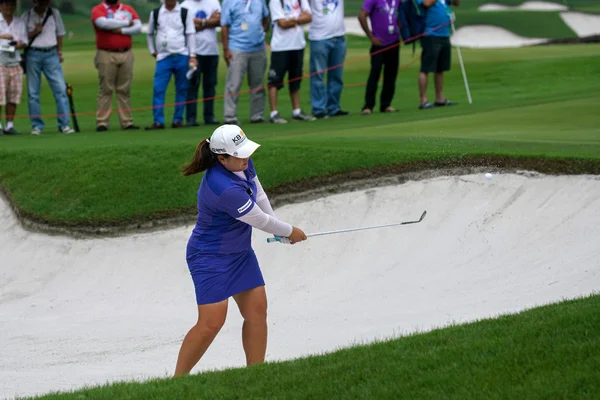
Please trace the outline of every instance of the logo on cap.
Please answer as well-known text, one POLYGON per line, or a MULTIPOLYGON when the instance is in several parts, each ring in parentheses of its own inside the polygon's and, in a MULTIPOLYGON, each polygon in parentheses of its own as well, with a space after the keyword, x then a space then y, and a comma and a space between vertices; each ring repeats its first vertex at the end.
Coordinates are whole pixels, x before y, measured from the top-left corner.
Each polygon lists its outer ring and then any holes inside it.
POLYGON ((242 130, 240 130, 240 133, 234 137, 233 136, 232 140, 235 146, 237 146, 241 144, 247 138, 242 130))

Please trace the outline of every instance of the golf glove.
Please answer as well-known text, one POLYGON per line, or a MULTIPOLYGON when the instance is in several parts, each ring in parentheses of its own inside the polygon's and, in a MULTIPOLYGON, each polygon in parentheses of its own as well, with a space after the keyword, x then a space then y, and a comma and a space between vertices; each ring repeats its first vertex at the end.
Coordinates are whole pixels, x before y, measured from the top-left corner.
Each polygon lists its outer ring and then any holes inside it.
POLYGON ((280 243, 285 244, 291 244, 291 242, 289 238, 287 237, 275 236, 279 241, 280 243))

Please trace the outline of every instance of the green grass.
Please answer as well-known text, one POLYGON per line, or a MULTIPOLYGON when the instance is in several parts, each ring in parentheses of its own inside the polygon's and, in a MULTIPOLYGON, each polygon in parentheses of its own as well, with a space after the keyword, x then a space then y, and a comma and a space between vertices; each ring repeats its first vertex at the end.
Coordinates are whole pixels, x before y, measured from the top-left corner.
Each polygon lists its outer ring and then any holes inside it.
MULTIPOLYGON (((341 106, 354 114, 349 117, 319 121, 309 124, 293 122, 284 127, 244 125, 246 133, 263 145, 254 157, 261 179, 268 189, 301 179, 363 168, 421 160, 440 161, 475 155, 598 159, 600 154, 600 119, 596 111, 600 90, 598 55, 600 45, 581 45, 494 51, 464 50, 463 55, 467 67, 474 103, 467 104, 460 68, 456 64, 446 79, 446 94, 461 104, 455 108, 417 111, 418 100, 416 82, 418 63, 399 74, 394 104, 402 111, 392 115, 358 116, 364 94, 364 86, 349 86, 344 89, 341 106)), ((66 65, 67 78, 73 85, 83 133, 66 137, 50 131, 41 136, 3 137, 0 146, 0 182, 23 215, 36 220, 64 226, 109 225, 143 221, 154 218, 194 214, 195 194, 200 177, 183 178, 178 168, 190 158, 197 143, 212 132, 210 128, 167 130, 163 132, 126 132, 115 130, 102 134, 93 133, 96 86, 94 68, 68 68, 92 52, 69 53, 66 65)), ((147 108, 151 104, 153 60, 138 51, 133 90, 133 108, 147 108)), ((369 73, 363 39, 351 40, 347 60, 352 61, 345 69, 345 80, 348 85, 364 83, 369 73)), ((151 110, 139 110, 134 113, 136 123, 151 124, 151 110)), ((248 122, 248 96, 241 96, 239 107, 241 121, 248 122)), ((47 90, 43 88, 44 113, 55 112, 47 90)), ((302 107, 309 111, 308 80, 302 85, 302 107)), ((280 112, 284 115, 291 114, 289 102, 282 91, 280 112)), ((219 93, 223 92, 225 67, 221 64, 219 93)), ((408 65, 410 50, 403 49, 402 64, 408 65)), ((26 119, 20 118, 17 128, 27 129, 26 119)), ((222 99, 215 106, 218 117, 222 112, 222 99)), ((168 122, 173 110, 169 106, 166 113, 168 122)), ((166 100, 173 102, 172 90, 166 100)))
POLYGON ((566 38, 577 37, 576 33, 563 21, 558 12, 507 11, 491 12, 481 12, 474 10, 465 10, 461 12, 456 11, 457 17, 455 24, 456 30, 463 26, 474 25, 492 25, 501 27, 517 35, 532 38, 566 38))
POLYGON ((383 341, 366 346, 358 345, 323 355, 288 361, 200 374, 176 379, 157 379, 142 383, 120 383, 68 393, 46 395, 37 398, 46 400, 185 399, 395 399, 596 399, 600 390, 600 314, 600 294, 528 310, 518 314, 503 316, 383 341))

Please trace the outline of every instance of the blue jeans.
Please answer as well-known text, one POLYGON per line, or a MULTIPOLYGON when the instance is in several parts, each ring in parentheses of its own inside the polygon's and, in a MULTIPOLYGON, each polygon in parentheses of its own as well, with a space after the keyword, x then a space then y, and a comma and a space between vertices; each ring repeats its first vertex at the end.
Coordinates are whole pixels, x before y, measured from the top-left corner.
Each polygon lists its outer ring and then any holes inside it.
POLYGON ((311 41, 310 48, 310 95, 313 115, 331 115, 340 110, 340 99, 343 86, 343 66, 339 65, 344 62, 346 54, 346 43, 344 35, 325 40, 311 41), (325 69, 337 66, 339 67, 327 70, 327 89, 324 82, 325 69), (316 71, 324 71, 317 74, 316 71))
POLYGON ((173 118, 173 122, 183 122, 183 115, 187 98, 188 82, 186 75, 189 69, 188 65, 189 57, 179 54, 166 57, 166 58, 157 62, 154 79, 153 109, 154 123, 164 124, 164 108, 166 91, 172 75, 174 74, 176 90, 175 102, 178 103, 175 107, 175 112, 173 118))
POLYGON ((66 89, 66 85, 57 50, 44 52, 33 49, 27 51, 26 70, 26 75, 28 95, 28 106, 31 123, 33 128, 44 129, 44 123, 41 117, 42 112, 40 102, 41 80, 41 74, 43 72, 54 95, 58 117, 57 117, 59 129, 65 126, 69 126, 70 118, 69 104, 66 89))

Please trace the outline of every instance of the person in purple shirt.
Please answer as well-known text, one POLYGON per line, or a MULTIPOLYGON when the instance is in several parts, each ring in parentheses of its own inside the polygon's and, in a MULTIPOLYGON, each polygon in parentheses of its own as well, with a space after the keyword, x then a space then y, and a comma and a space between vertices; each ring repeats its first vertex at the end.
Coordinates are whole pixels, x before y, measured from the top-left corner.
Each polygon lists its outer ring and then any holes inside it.
POLYGON ((209 139, 203 139, 197 147, 190 163, 183 167, 183 175, 188 176, 206 171, 202 179, 198 193, 198 215, 196 224, 187 243, 186 259, 195 288, 196 301, 198 306, 198 320, 185 337, 181 346, 174 376, 188 374, 204 354, 224 324, 228 308, 228 299, 233 296, 243 318, 242 339, 247 365, 264 362, 267 338, 267 301, 263 278, 257 258, 251 245, 251 236, 253 227, 280 237, 281 242, 293 244, 307 239, 303 231, 277 219, 259 180, 253 163, 250 157, 260 145, 250 140, 238 125, 225 125, 217 128, 209 139))
POLYGON ((360 23, 365 33, 372 43, 370 50, 371 58, 371 68, 366 88, 365 101, 361 115, 371 115, 375 106, 375 98, 379 79, 383 67, 384 73, 383 86, 380 97, 380 112, 393 112, 398 111, 390 105, 394 96, 399 63, 399 30, 397 24, 397 13, 400 0, 365 0, 358 17, 360 23), (367 16, 371 19, 372 32, 368 27, 367 16))

